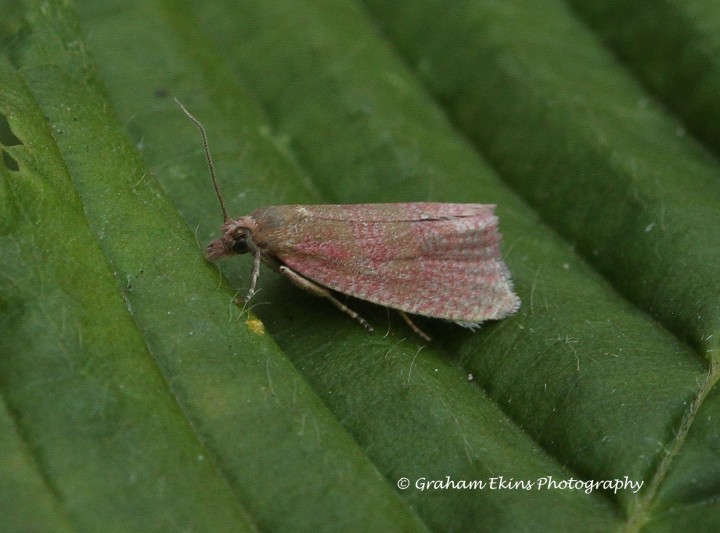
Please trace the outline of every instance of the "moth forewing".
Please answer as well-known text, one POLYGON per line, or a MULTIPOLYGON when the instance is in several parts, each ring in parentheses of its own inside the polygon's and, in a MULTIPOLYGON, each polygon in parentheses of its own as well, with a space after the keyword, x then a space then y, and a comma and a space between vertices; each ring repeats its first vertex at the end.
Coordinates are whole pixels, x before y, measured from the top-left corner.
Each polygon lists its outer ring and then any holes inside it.
POLYGON ((519 301, 513 292, 508 271, 500 257, 500 236, 492 205, 474 204, 410 203, 405 204, 318 205, 314 206, 278 206, 256 210, 251 216, 256 217, 256 231, 253 237, 258 246, 300 275, 330 289, 378 304, 415 314, 456 321, 466 325, 507 316, 517 309, 519 301))

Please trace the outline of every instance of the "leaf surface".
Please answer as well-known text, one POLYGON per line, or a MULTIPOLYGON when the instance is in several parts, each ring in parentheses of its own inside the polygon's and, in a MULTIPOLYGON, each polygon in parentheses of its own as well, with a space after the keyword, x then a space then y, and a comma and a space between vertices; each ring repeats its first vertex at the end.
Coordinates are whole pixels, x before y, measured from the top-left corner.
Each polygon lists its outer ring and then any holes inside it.
POLYGON ((0 385, 2 442, 0 506, 20 505, 11 529, 63 530, 307 530, 670 531, 684 523, 704 531, 720 525, 716 409, 720 244, 720 167, 699 140, 677 133, 682 127, 566 4, 443 2, 276 2, 94 1, 26 3, 2 24, 6 36, 0 86, 3 161, 0 194, 0 385), (236 258, 213 267, 199 253, 222 222, 197 131, 170 97, 176 96, 204 123, 228 210, 235 217, 272 204, 437 201, 497 204, 505 258, 523 303, 518 314, 473 333, 440 321, 418 320, 435 340, 424 346, 393 313, 355 300, 346 302, 376 326, 371 336, 338 310, 264 269, 249 310, 232 303, 247 290, 252 261, 236 258), (613 480, 643 482, 640 490, 591 485, 613 480), (485 482, 470 489, 450 482, 485 482))

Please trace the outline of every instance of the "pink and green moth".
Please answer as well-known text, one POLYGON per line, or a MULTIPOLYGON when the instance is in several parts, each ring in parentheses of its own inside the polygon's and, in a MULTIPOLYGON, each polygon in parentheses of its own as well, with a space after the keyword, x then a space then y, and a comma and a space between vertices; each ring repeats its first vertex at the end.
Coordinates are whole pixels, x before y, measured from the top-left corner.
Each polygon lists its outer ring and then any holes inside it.
POLYGON ((397 310, 412 329, 423 338, 430 340, 411 320, 406 313, 453 321, 462 326, 473 328, 490 319, 500 319, 515 313, 521 304, 513 290, 509 272, 502 259, 500 249, 501 237, 493 205, 444 203, 402 203, 334 205, 283 205, 258 208, 248 215, 233 219, 228 216, 217 182, 204 127, 178 100, 179 105, 200 130, 214 188, 220 203, 223 215, 222 236, 209 244, 205 250, 205 258, 212 260, 248 252, 254 257, 247 302, 254 294, 262 262, 279 272, 299 287, 327 299, 370 331, 370 324, 333 295, 334 291, 397 310))

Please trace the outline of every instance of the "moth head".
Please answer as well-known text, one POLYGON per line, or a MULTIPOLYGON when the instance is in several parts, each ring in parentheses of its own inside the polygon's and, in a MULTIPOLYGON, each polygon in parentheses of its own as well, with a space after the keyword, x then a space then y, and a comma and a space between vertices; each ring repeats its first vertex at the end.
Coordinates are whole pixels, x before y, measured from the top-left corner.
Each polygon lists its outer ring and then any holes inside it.
POLYGON ((233 255, 249 253, 255 251, 255 247, 252 241, 252 230, 254 226, 254 221, 249 217, 242 217, 235 220, 228 220, 222 227, 223 236, 210 243, 206 248, 204 254, 207 260, 214 260, 233 255))
POLYGON ((256 249, 252 242, 251 237, 255 222, 251 216, 243 217, 233 220, 228 216, 218 184, 210 151, 206 131, 202 125, 184 106, 176 97, 176 102, 187 116, 199 129, 214 189, 221 207, 224 221, 222 228, 223 236, 210 243, 205 249, 204 254, 209 261, 232 255, 248 253, 256 249))

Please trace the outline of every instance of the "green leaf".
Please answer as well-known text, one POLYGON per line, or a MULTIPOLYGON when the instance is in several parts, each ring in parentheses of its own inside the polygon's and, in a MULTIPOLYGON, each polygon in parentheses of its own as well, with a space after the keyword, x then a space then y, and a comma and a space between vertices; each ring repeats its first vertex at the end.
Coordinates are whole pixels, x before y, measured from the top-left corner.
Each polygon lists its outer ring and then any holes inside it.
MULTIPOLYGON (((718 315, 718 223, 720 198, 717 164, 692 137, 675 135, 681 124, 667 115, 562 3, 512 3, 366 2, 368 13, 348 1, 292 2, 76 1, 77 11, 60 0, 25 4, 25 27, 7 42, 0 72, 0 112, 7 120, 0 201, 0 384, 2 441, 0 512, 15 516, 9 530, 426 530, 561 531, 671 530, 685 524, 707 531, 720 524, 716 494, 720 432, 714 422, 718 315), (264 269, 249 312, 232 304, 249 283, 250 260, 207 265, 199 251, 222 223, 197 131, 169 96, 176 96, 205 124, 228 211, 236 217, 264 204, 434 200, 498 203, 506 258, 524 305, 516 316, 470 331, 428 319, 420 323, 436 340, 425 346, 392 314, 363 302, 349 302, 377 328, 372 335, 329 305, 264 269), (641 490, 592 487, 606 480, 642 482, 641 490), (449 481, 486 482, 484 488, 440 488, 449 481), (498 483, 532 483, 531 491, 498 483)), ((8 34, 19 25, 10 19, 2 26, 8 34)))
POLYGON ((571 3, 576 10, 610 47, 620 60, 629 65, 641 81, 673 111, 681 117, 685 126, 718 155, 720 151, 720 100, 717 96, 720 89, 720 40, 717 35, 720 24, 720 10, 716 4, 699 0, 678 2, 665 0, 650 2, 631 0, 598 2, 581 0, 572 0, 571 3))

